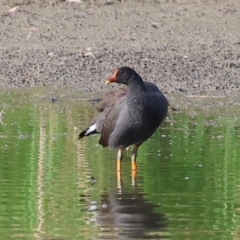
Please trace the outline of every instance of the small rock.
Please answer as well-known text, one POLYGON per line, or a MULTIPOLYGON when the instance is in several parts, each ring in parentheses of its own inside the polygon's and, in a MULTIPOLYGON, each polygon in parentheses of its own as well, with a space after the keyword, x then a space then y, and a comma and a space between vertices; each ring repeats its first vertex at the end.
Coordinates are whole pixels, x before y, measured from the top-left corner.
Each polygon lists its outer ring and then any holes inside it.
POLYGON ((153 22, 151 25, 152 27, 157 28, 159 27, 159 24, 157 22, 153 22))
POLYGON ((16 6, 6 11, 8 13, 14 13, 19 7, 20 6, 16 6))
POLYGON ((47 54, 49 55, 48 56, 52 57, 56 55, 52 52, 51 52, 47 54))
POLYGON ((92 48, 91 47, 87 47, 86 50, 87 52, 91 52, 92 50, 92 48))
POLYGON ((66 0, 66 2, 77 3, 81 3, 81 0, 66 0))
POLYGON ((95 59, 96 58, 94 54, 91 52, 86 52, 88 53, 84 54, 84 57, 90 57, 95 59))

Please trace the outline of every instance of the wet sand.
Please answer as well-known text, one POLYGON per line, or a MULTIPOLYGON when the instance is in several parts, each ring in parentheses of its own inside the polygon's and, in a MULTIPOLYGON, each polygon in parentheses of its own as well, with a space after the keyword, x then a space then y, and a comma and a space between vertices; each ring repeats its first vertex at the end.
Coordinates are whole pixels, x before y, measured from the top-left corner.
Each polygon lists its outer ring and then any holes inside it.
POLYGON ((59 2, 50 5, 49 1, 40 4, 29 1, 12 0, 3 2, 0 6, 0 32, 1 38, 0 87, 31 87, 40 86, 64 88, 70 87, 85 93, 103 92, 110 89, 104 86, 106 79, 112 74, 115 68, 124 65, 132 67, 146 80, 156 83, 163 92, 181 94, 192 96, 233 96, 240 95, 240 33, 239 29, 240 15, 240 1, 190 1, 135 1, 125 2, 113 1, 84 2, 79 3, 59 2), (9 13, 8 10, 17 5, 20 6, 14 11, 9 13))

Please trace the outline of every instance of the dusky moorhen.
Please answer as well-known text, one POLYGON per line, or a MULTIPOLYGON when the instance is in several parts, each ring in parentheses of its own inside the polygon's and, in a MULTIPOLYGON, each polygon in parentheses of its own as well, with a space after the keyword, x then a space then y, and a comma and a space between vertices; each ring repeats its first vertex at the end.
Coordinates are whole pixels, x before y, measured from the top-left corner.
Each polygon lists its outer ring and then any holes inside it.
POLYGON ((121 167, 121 163, 123 156, 121 151, 131 145, 134 145, 131 156, 132 164, 132 170, 136 170, 137 165, 136 164, 137 151, 140 145, 150 137, 160 125, 166 115, 168 108, 168 101, 158 87, 152 83, 144 81, 142 79, 134 70, 128 67, 119 67, 107 81, 106 84, 111 83, 118 83, 127 85, 119 89, 110 91, 100 103, 97 108, 100 113, 93 121, 91 125, 79 134, 79 139, 97 133, 101 134, 99 142, 103 147, 108 146, 112 148, 118 149, 117 158, 117 171, 120 171, 121 167))

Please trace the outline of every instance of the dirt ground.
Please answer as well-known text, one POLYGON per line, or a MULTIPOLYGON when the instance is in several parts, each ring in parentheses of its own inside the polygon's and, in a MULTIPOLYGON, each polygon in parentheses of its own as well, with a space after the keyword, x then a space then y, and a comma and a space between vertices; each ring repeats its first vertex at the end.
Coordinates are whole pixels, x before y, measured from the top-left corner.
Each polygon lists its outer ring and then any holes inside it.
POLYGON ((154 82, 166 93, 179 93, 191 95, 208 95, 213 96, 240 95, 240 1, 216 0, 203 1, 199 0, 153 1, 82 1, 78 3, 51 1, 4 0, 0 5, 0 34, 1 38, 0 51, 1 56, 0 67, 0 87, 52 86, 59 87, 69 87, 86 92, 97 92, 106 90, 104 83, 117 67, 125 65, 132 67, 146 80, 154 82))

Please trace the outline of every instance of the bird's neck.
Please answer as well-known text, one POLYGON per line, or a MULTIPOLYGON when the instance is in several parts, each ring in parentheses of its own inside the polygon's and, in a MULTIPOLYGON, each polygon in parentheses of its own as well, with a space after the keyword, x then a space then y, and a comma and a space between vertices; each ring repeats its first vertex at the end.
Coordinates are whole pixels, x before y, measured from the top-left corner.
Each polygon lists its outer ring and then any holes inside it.
POLYGON ((140 76, 137 78, 135 77, 129 80, 128 85, 129 90, 130 94, 136 94, 137 92, 144 93, 146 91, 146 87, 143 81, 140 76))

